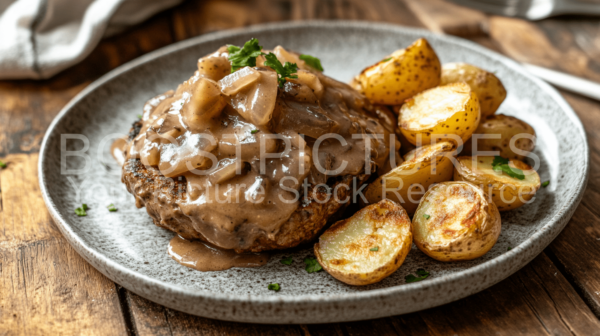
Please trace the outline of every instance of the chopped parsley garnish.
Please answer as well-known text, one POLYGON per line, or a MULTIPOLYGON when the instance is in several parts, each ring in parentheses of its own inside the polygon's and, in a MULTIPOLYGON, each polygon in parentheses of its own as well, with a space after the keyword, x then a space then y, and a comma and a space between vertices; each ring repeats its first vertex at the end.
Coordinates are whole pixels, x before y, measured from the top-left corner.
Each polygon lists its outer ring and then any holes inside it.
POLYGON ((255 129, 251 131, 251 134, 255 134, 259 132, 261 130, 255 129))
POLYGON ((272 283, 274 284, 269 284, 268 287, 269 290, 278 291, 280 290, 280 285, 277 283, 272 283))
POLYGON ((393 57, 388 57, 390 58, 387 58, 381 61, 382 62, 387 62, 391 60, 392 58, 393 57))
POLYGON ((253 38, 246 42, 242 48, 232 45, 228 45, 227 49, 229 53, 229 57, 228 58, 231 63, 231 72, 234 72, 240 68, 248 66, 252 67, 256 66, 256 59, 258 56, 265 55, 262 51, 262 46, 259 45, 259 41, 255 38, 253 38))
POLYGON ((2 161, 0 161, 0 168, 2 168, 3 169, 7 167, 6 163, 5 163, 2 161))
POLYGON ((495 156, 493 162, 492 161, 493 170, 497 172, 502 172, 512 177, 524 181, 525 177, 522 170, 515 168, 509 167, 509 160, 499 156, 495 156))
POLYGON ((315 257, 307 257, 303 260, 306 265, 305 269, 308 273, 312 273, 321 271, 322 269, 321 265, 318 262, 315 257))
POLYGON ((264 63, 265 66, 269 66, 277 72, 278 76, 279 87, 283 87, 284 83, 286 82, 286 78, 292 78, 290 79, 298 78, 298 76, 293 74, 297 73, 298 68, 296 63, 292 63, 286 62, 283 66, 274 53, 270 53, 265 56, 266 60, 264 63))
POLYGON ((322 72, 324 71, 319 58, 310 55, 302 54, 298 57, 302 60, 306 62, 306 64, 315 69, 322 72))
POLYGON ((82 204, 82 206, 75 209, 75 214, 79 216, 87 216, 86 210, 88 210, 89 209, 87 205, 88 204, 82 204))
POLYGON ((280 261, 281 264, 287 265, 291 265, 293 262, 293 258, 291 257, 283 257, 280 261))
POLYGON ((430 215, 426 214, 425 214, 422 216, 426 219, 429 219, 430 217, 430 215))
POLYGON ((431 274, 425 270, 421 268, 414 272, 419 276, 415 276, 412 274, 408 274, 410 275, 405 276, 405 280, 407 284, 408 283, 417 282, 425 279, 431 274))
POLYGON ((507 251, 509 251, 513 248, 511 247, 509 247, 508 246, 507 251))
POLYGON ((379 247, 378 246, 371 248, 370 251, 375 251, 376 253, 379 249, 379 247))
POLYGON ((107 209, 111 212, 116 212, 118 209, 114 206, 115 205, 111 203, 111 204, 107 206, 107 209))
POLYGON ((543 188, 547 187, 550 183, 550 181, 546 181, 541 184, 541 185, 543 188))
POLYGON ((142 119, 144 117, 140 114, 137 115, 138 119, 142 119))

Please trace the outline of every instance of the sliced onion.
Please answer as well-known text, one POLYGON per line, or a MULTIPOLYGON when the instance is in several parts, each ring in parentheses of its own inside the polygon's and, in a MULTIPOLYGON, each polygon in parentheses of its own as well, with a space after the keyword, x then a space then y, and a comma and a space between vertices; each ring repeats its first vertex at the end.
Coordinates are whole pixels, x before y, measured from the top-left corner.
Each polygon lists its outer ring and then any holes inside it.
POLYGON ((302 70, 298 70, 297 73, 298 79, 289 79, 289 81, 308 86, 320 100, 321 96, 322 97, 324 90, 323 86, 320 81, 318 77, 310 71, 302 70))
POLYGON ((202 134, 187 132, 178 139, 178 142, 163 144, 161 148, 159 169, 164 176, 169 177, 178 176, 188 171, 202 169, 210 168, 211 163, 210 152, 216 148, 217 144, 216 140, 209 134, 202 134))
MULTIPOLYGON (((265 125, 269 122, 272 116, 276 101, 278 88, 277 73, 274 71, 266 69, 256 68, 255 71, 259 72, 260 76, 259 80, 245 85, 244 89, 237 90, 235 94, 230 94, 230 104, 243 118, 258 126, 265 125)), ((221 86, 223 93, 230 91, 224 91, 224 86, 221 86)), ((237 72, 242 72, 245 68, 237 72)))
POLYGON ((246 88, 250 85, 255 83, 259 81, 261 76, 260 72, 250 67, 245 67, 221 79, 218 83, 220 87, 223 94, 229 96, 234 95, 246 88))
MULTIPOLYGON (((209 178, 212 183, 219 184, 233 178, 237 175, 238 165, 238 159, 223 159, 218 162, 217 169, 212 172, 209 176, 209 178)), ((240 173, 244 171, 239 167, 240 173)))

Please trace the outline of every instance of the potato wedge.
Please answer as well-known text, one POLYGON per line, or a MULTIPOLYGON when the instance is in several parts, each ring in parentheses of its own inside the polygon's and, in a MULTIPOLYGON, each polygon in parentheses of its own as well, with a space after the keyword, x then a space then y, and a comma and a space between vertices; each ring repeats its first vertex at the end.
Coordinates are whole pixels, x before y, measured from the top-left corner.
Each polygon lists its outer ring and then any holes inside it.
POLYGON ((479 99, 481 108, 481 117, 483 118, 494 114, 506 97, 507 93, 502 83, 494 74, 467 63, 449 63, 442 66, 441 82, 440 85, 444 85, 453 83, 466 82, 477 95, 479 99))
POLYGON ((495 244, 500 234, 501 228, 501 221, 499 212, 495 205, 487 200, 486 195, 481 188, 468 182, 461 181, 457 182, 446 182, 435 185, 425 194, 413 218, 412 225, 415 245, 424 253, 437 260, 447 262, 475 259, 487 253, 495 244))
POLYGON ((457 164, 454 170, 454 181, 467 181, 475 184, 479 186, 491 197, 491 201, 497 206, 499 211, 508 211, 519 207, 531 201, 535 195, 541 184, 539 176, 535 170, 524 162, 517 160, 510 160, 509 167, 521 170, 524 176, 523 180, 510 176, 503 172, 495 171, 493 165, 494 157, 490 156, 480 156, 472 157, 462 156, 457 158, 457 164))
POLYGON ((522 160, 535 148, 535 131, 529 124, 514 117, 500 114, 497 114, 483 119, 469 140, 465 143, 463 152, 460 154, 471 155, 474 153, 473 142, 476 137, 476 151, 498 151, 501 157, 512 159, 522 160), (478 134, 489 136, 500 137, 498 138, 479 138, 478 134), (510 140, 515 137, 512 145, 510 140))
POLYGON ((466 83, 455 83, 430 89, 417 95, 410 99, 401 107, 398 123, 400 130, 409 141, 418 146, 432 143, 432 139, 441 139, 453 142, 459 145, 467 141, 479 124, 480 118, 480 108, 477 96, 466 83), (455 138, 459 137, 462 142, 455 138))
POLYGON ((408 153, 404 156, 405 161, 394 169, 383 175, 378 178, 367 187, 364 193, 365 197, 369 203, 376 203, 383 199, 390 199, 402 205, 409 215, 412 215, 416 209, 422 196, 431 184, 452 180, 453 166, 451 158, 455 153, 453 144, 446 142, 440 142, 435 144, 420 147, 408 153))
POLYGON ((402 207, 390 200, 383 200, 378 203, 367 206, 351 217, 337 222, 323 233, 313 248, 318 261, 327 272, 338 280, 351 285, 366 285, 378 282, 393 273, 401 266, 412 246, 411 220, 402 207))
POLYGON ((373 104, 396 105, 401 104, 407 99, 422 91, 439 85, 441 73, 441 64, 435 52, 425 39, 421 38, 405 49, 398 50, 381 61, 363 70, 357 79, 359 86, 364 94, 373 104))

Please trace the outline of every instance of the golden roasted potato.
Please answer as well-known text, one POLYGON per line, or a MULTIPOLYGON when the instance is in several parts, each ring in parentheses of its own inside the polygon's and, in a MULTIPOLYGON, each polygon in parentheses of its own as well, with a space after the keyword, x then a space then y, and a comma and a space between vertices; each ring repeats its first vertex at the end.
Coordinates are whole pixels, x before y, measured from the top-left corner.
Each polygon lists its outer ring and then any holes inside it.
POLYGON ((454 261, 469 260, 480 257, 489 251, 496 242, 501 230, 501 219, 498 210, 494 204, 487 201, 486 196, 482 189, 468 182, 460 181, 458 182, 446 182, 435 185, 425 194, 413 218, 412 227, 415 245, 423 252, 434 259, 447 262, 454 261))
POLYGON ((356 80, 358 85, 352 86, 361 88, 366 97, 374 104, 395 105, 402 104, 405 99, 425 90, 439 85, 441 73, 441 64, 435 52, 426 40, 421 38, 405 49, 398 50, 381 61, 363 70, 356 80))
MULTIPOLYGON (((401 153, 406 154, 416 148, 416 146, 409 141, 408 140, 401 131, 399 127, 398 128, 398 123, 396 123, 395 133, 396 133, 398 139, 401 144, 401 153)), ((400 111, 401 105, 396 105, 391 107, 393 112, 397 117, 400 113, 400 111)))
POLYGON ((479 124, 480 118, 480 108, 477 96, 466 83, 455 83, 430 89, 411 98, 401 107, 398 123, 400 130, 409 141, 417 146, 429 144, 436 138, 460 144, 452 135, 460 138, 463 143, 468 140, 479 124))
POLYGON ((369 203, 376 203, 383 199, 390 199, 401 204, 408 214, 412 215, 416 209, 422 196, 431 184, 452 180, 453 165, 451 157, 455 154, 453 143, 445 142, 440 142, 435 144, 420 147, 408 153, 404 156, 405 161, 397 167, 378 178, 367 187, 364 193, 365 197, 369 203))
POLYGON ((498 114, 482 119, 478 127, 473 134, 471 139, 466 142, 462 154, 469 155, 473 155, 473 143, 474 139, 478 134, 482 134, 486 136, 492 135, 499 138, 478 138, 476 142, 477 144, 477 151, 498 151, 500 156, 505 158, 522 160, 535 148, 535 131, 529 124, 514 117, 498 114), (511 140, 514 136, 513 144, 511 149, 511 140))
POLYGON ((411 222, 405 210, 397 204, 388 200, 383 200, 378 203, 367 206, 351 217, 337 222, 323 233, 313 248, 318 261, 325 270, 335 278, 350 285, 366 285, 378 282, 393 273, 401 266, 412 246, 411 222))
POLYGON ((467 181, 475 184, 481 187, 487 194, 491 196, 491 200, 497 206, 499 211, 508 211, 519 207, 530 201, 540 187, 540 179, 538 174, 533 168, 519 160, 509 160, 508 164, 510 168, 516 168, 516 176, 522 175, 523 180, 517 177, 513 177, 502 171, 496 171, 493 164, 496 157, 488 156, 481 156, 471 157, 463 156, 457 158, 457 164, 454 171, 454 181, 467 181))
POLYGON ((477 95, 479 99, 481 108, 481 118, 488 116, 493 115, 504 100, 507 94, 506 90, 500 80, 493 74, 470 64, 462 63, 449 63, 442 66, 441 82, 440 85, 443 85, 460 82, 466 82, 477 95))

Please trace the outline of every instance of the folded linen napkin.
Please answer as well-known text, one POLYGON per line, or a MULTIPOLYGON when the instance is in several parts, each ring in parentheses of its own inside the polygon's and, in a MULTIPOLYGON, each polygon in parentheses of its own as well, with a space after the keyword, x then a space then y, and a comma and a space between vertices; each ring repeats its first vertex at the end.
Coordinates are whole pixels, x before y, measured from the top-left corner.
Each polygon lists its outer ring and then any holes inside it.
POLYGON ((183 0, 0 0, 0 79, 41 79, 48 78, 84 59, 95 47, 103 36, 114 34, 130 26, 141 22, 160 11, 180 3, 183 0))

